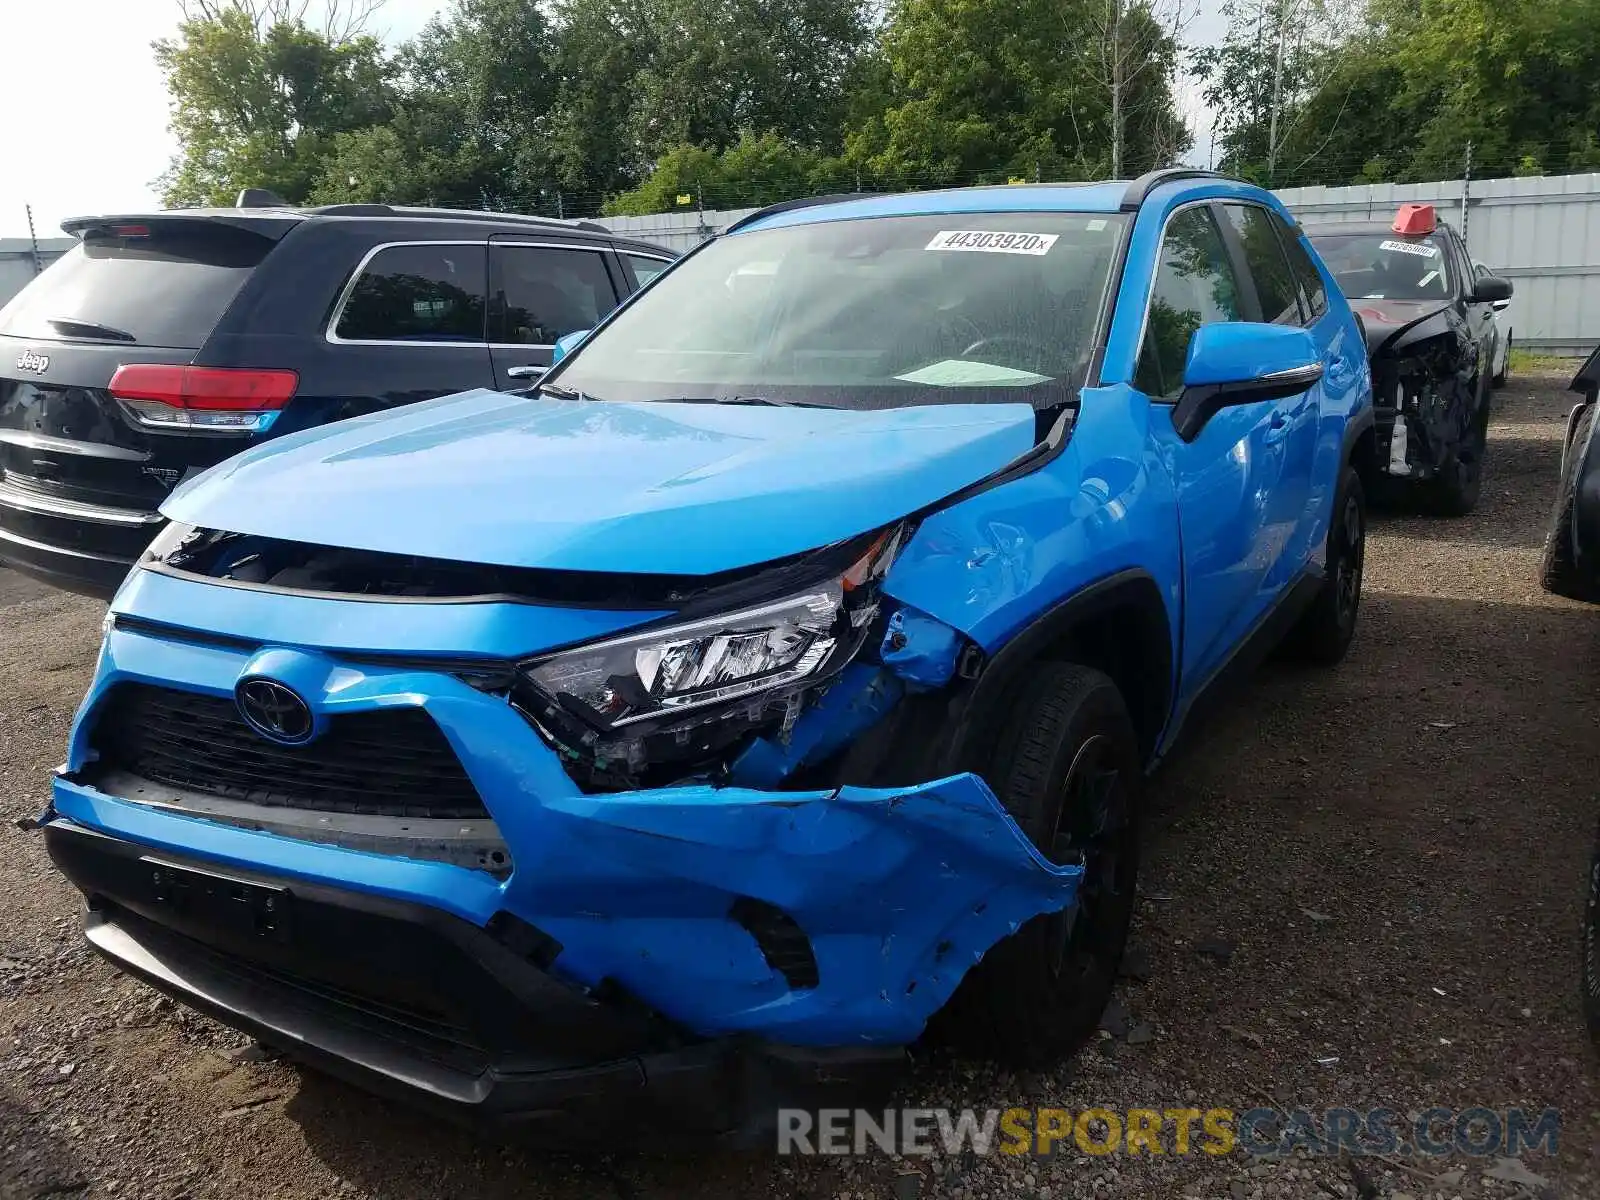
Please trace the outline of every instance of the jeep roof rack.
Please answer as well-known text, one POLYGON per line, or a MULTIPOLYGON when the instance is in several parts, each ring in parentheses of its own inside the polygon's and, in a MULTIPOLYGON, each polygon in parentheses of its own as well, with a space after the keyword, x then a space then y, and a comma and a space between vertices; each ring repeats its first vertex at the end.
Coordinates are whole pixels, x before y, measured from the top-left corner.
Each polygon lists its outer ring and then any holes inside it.
POLYGON ((1186 179, 1223 179, 1228 177, 1216 171, 1196 168, 1176 167, 1155 169, 1140 176, 1128 185, 1119 206, 1121 212, 1134 212, 1139 209, 1152 190, 1161 185, 1186 179))
POLYGON ((328 216, 364 216, 404 218, 456 218, 489 219, 520 223, 582 229, 611 235, 613 231, 602 225, 589 221, 564 219, 534 215, 483 210, 394 205, 382 203, 343 203, 310 208, 309 213, 328 216))

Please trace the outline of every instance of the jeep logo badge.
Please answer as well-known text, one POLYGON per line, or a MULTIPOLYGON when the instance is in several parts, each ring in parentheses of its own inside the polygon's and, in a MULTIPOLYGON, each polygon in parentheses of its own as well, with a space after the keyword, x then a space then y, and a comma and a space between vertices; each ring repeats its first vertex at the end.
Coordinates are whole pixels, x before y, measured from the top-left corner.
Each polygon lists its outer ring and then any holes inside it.
POLYGON ((38 354, 30 350, 22 353, 16 360, 16 366, 19 370, 30 371, 42 374, 49 368, 49 356, 38 354))

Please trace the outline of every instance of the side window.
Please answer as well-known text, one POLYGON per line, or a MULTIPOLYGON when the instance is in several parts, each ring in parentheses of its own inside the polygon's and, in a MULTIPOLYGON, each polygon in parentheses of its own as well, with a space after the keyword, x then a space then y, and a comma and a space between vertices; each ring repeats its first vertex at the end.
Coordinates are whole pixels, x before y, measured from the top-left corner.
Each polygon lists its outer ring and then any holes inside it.
POLYGON ((334 335, 340 339, 366 341, 485 342, 486 250, 484 243, 465 244, 392 245, 377 252, 366 264, 338 314, 334 335))
POLYGON ((671 265, 670 261, 644 256, 624 253, 623 256, 636 277, 639 287, 644 287, 671 265))
POLYGON ((1246 265, 1255 284, 1263 320, 1274 324, 1299 325, 1302 319, 1298 297, 1299 289, 1267 209, 1255 205, 1227 204, 1222 206, 1243 248, 1246 265))
POLYGON ((1156 267, 1146 327, 1134 378, 1135 386, 1154 399, 1175 399, 1182 390, 1184 369, 1192 333, 1205 323, 1242 320, 1235 275, 1210 209, 1203 206, 1184 210, 1172 218, 1166 227, 1156 267))
POLYGON ((1326 287, 1323 278, 1304 247, 1298 234, 1275 214, 1270 214, 1271 221, 1279 234, 1292 271, 1299 283, 1307 324, 1313 323, 1326 313, 1328 307, 1327 302, 1326 287))
POLYGON ((496 343, 550 345, 566 334, 592 328, 616 305, 617 297, 602 254, 596 250, 525 246, 510 244, 494 246, 493 285, 495 315, 490 339, 496 343))

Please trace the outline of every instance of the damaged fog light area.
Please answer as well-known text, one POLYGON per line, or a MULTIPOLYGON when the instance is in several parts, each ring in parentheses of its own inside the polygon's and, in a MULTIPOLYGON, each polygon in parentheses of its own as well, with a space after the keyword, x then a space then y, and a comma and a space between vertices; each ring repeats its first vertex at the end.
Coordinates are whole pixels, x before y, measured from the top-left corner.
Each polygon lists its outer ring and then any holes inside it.
POLYGON ((614 791, 722 775, 730 756, 760 731, 783 738, 863 648, 879 621, 879 583, 903 541, 899 528, 882 533, 843 572, 783 598, 569 649, 519 664, 511 694, 514 702, 563 758, 570 775, 588 791, 614 791))

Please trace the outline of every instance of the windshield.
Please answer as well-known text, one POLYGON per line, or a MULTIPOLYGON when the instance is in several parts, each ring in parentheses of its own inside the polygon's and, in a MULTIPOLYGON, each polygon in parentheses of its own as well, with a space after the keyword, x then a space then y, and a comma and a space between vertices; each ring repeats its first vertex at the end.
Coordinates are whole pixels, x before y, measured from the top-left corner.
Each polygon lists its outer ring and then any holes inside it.
POLYGON ((1123 218, 1113 215, 1051 213, 967 213, 822 222, 727 236, 703 248, 658 280, 550 376, 552 382, 596 400, 697 400, 873 409, 935 403, 1022 402, 1044 410, 1075 398, 1085 378, 1123 218))
POLYGON ((1434 237, 1407 237, 1386 232, 1376 233, 1314 235, 1311 240, 1348 299, 1447 300, 1454 296, 1442 240, 1434 237))

